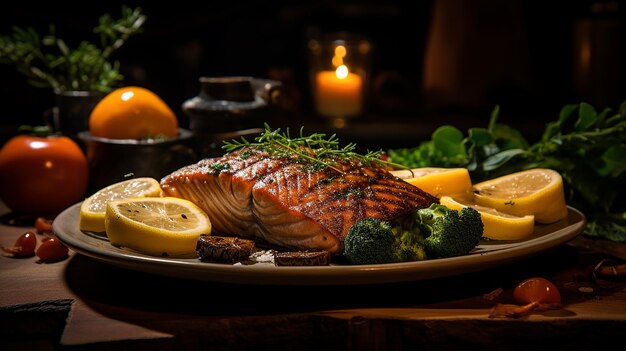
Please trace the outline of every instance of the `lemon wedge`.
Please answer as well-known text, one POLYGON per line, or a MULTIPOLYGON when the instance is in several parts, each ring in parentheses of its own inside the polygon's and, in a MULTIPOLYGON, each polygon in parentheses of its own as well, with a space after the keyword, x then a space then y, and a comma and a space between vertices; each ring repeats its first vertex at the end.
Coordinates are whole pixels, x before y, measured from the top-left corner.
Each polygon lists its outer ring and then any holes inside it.
POLYGON ((464 207, 472 207, 480 213, 484 228, 483 237, 495 240, 516 240, 523 239, 534 232, 535 219, 533 215, 529 215, 520 217, 500 212, 495 209, 479 205, 466 198, 461 198, 457 199, 447 196, 443 196, 440 200, 441 204, 453 210, 460 210, 464 207))
POLYGON ((513 215, 519 216, 534 215, 537 223, 553 223, 568 216, 562 178, 558 172, 550 169, 537 168, 514 173, 479 183, 473 185, 475 197, 474 201, 480 205, 493 208, 499 211, 513 215))
POLYGON ((447 168, 425 167, 423 168, 417 168, 410 170, 396 170, 391 173, 407 182, 416 186, 428 193, 439 198, 444 195, 455 196, 462 196, 471 193, 472 185, 469 173, 466 168, 447 168))
POLYGON ((146 197, 109 201, 106 206, 105 223, 107 237, 112 245, 129 248, 148 255, 168 257, 186 257, 195 255, 196 245, 200 234, 211 234, 211 223, 206 213, 193 203, 187 200, 173 197, 146 197))
POLYGON ((106 230, 104 224, 106 205, 108 201, 124 199, 134 197, 155 197, 160 196, 161 190, 159 182, 155 179, 148 177, 130 179, 116 183, 101 189, 83 201, 80 208, 79 227, 82 231, 102 232, 106 230))

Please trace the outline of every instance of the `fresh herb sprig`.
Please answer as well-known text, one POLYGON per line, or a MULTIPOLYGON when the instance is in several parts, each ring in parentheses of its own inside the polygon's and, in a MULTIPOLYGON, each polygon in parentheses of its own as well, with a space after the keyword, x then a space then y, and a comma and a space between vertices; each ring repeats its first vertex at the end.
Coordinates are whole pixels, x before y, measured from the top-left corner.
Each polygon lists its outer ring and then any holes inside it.
POLYGON ((81 41, 75 49, 71 49, 64 40, 57 36, 55 28, 52 24, 48 34, 42 36, 31 27, 25 28, 14 27, 12 35, 0 35, 0 63, 14 65, 19 72, 26 76, 28 83, 35 87, 50 88, 60 92, 74 90, 110 92, 123 78, 119 71, 119 62, 110 62, 111 55, 117 50, 132 36, 140 32, 146 18, 142 13, 140 8, 133 9, 123 6, 121 19, 114 19, 108 14, 103 15, 94 29, 94 33, 99 35, 99 46, 89 41, 81 41))
POLYGON ((341 147, 336 134, 328 136, 324 133, 315 133, 305 136, 303 127, 301 128, 298 136, 292 137, 288 129, 283 133, 280 128, 274 130, 266 123, 264 127, 264 131, 251 142, 244 137, 239 140, 224 141, 223 149, 229 153, 240 148, 247 147, 259 149, 280 157, 288 157, 292 155, 321 166, 330 168, 342 174, 346 173, 335 166, 338 161, 358 160, 365 165, 375 164, 381 166, 387 166, 395 168, 404 168, 404 166, 383 160, 383 151, 367 151, 366 155, 356 152, 357 145, 353 142, 341 147))
POLYGON ((626 191, 626 101, 616 110, 608 108, 598 111, 591 104, 583 103, 563 106, 556 120, 547 124, 540 140, 530 145, 519 131, 507 125, 497 123, 499 108, 494 108, 488 128, 470 128, 466 136, 454 126, 447 125, 439 128, 434 132, 431 139, 413 148, 388 150, 389 157, 394 162, 410 167, 467 167, 473 180, 477 182, 530 168, 542 167, 556 170, 563 176, 569 203, 585 213, 588 224, 584 232, 588 236, 600 237, 626 242, 626 199, 623 195, 626 191))

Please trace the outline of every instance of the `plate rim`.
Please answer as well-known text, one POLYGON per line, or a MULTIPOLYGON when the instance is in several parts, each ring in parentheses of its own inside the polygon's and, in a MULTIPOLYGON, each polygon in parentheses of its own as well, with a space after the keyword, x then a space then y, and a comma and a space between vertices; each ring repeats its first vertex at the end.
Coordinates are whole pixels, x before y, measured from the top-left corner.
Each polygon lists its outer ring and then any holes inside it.
POLYGON ((456 257, 397 263, 360 265, 339 265, 304 267, 277 267, 271 264, 237 265, 202 262, 195 258, 165 258, 146 255, 114 247, 105 240, 100 239, 79 230, 79 222, 80 202, 69 207, 58 215, 53 222, 52 227, 53 233, 67 246, 79 253, 119 267, 153 274, 194 280, 251 285, 346 285, 392 283, 438 278, 474 272, 513 262, 541 252, 569 241, 581 233, 586 224, 586 217, 575 208, 568 206, 568 222, 565 226, 531 239, 500 245, 500 249, 478 250, 470 254, 456 257), (106 243, 102 249, 98 247, 101 243, 106 243))

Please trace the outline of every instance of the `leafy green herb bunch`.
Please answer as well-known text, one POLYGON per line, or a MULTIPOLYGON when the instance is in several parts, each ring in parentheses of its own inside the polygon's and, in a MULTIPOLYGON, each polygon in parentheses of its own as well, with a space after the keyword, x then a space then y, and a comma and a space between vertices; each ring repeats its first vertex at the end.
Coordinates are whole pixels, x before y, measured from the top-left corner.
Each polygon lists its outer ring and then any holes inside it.
POLYGON ((455 127, 449 125, 441 126, 433 133, 432 138, 413 148, 389 150, 390 161, 410 167, 467 167, 474 183, 530 168, 551 168, 563 175, 569 204, 583 211, 587 217, 587 226, 584 233, 590 236, 601 237, 616 241, 626 242, 626 101, 616 109, 608 108, 598 110, 588 103, 564 105, 555 121, 546 124, 541 139, 535 143, 529 143, 518 130, 504 124, 497 123, 499 107, 494 108, 488 127, 470 128, 466 135, 455 127))
POLYGON ((101 16, 98 24, 93 31, 100 38, 97 44, 86 40, 80 42, 76 48, 70 48, 63 39, 57 36, 54 25, 50 25, 49 34, 41 35, 31 27, 26 28, 14 27, 11 35, 0 35, 0 63, 14 65, 18 71, 26 76, 29 83, 35 87, 50 88, 60 92, 75 90, 109 92, 124 79, 119 70, 119 61, 111 61, 112 54, 118 49, 123 46, 130 37, 140 32, 142 26, 146 20, 146 16, 142 14, 141 8, 130 8, 123 6, 121 18, 115 20, 108 14, 101 16))

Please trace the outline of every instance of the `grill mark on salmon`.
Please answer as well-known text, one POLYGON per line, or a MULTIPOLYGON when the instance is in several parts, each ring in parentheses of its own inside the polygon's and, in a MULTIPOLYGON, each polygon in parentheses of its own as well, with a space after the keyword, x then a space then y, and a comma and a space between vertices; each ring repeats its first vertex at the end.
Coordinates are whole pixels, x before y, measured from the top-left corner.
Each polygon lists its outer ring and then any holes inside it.
POLYGON ((275 157, 263 151, 244 148, 217 158, 207 159, 182 168, 163 178, 161 184, 164 194, 188 199, 206 211, 211 220, 214 233, 249 238, 260 238, 270 243, 297 249, 322 249, 338 255, 342 252, 343 242, 351 226, 360 219, 371 217, 390 221, 419 208, 424 208, 438 202, 437 198, 377 167, 364 167, 359 161, 339 161, 336 165, 343 173, 328 167, 319 169, 310 163, 300 161, 294 157, 275 157))

